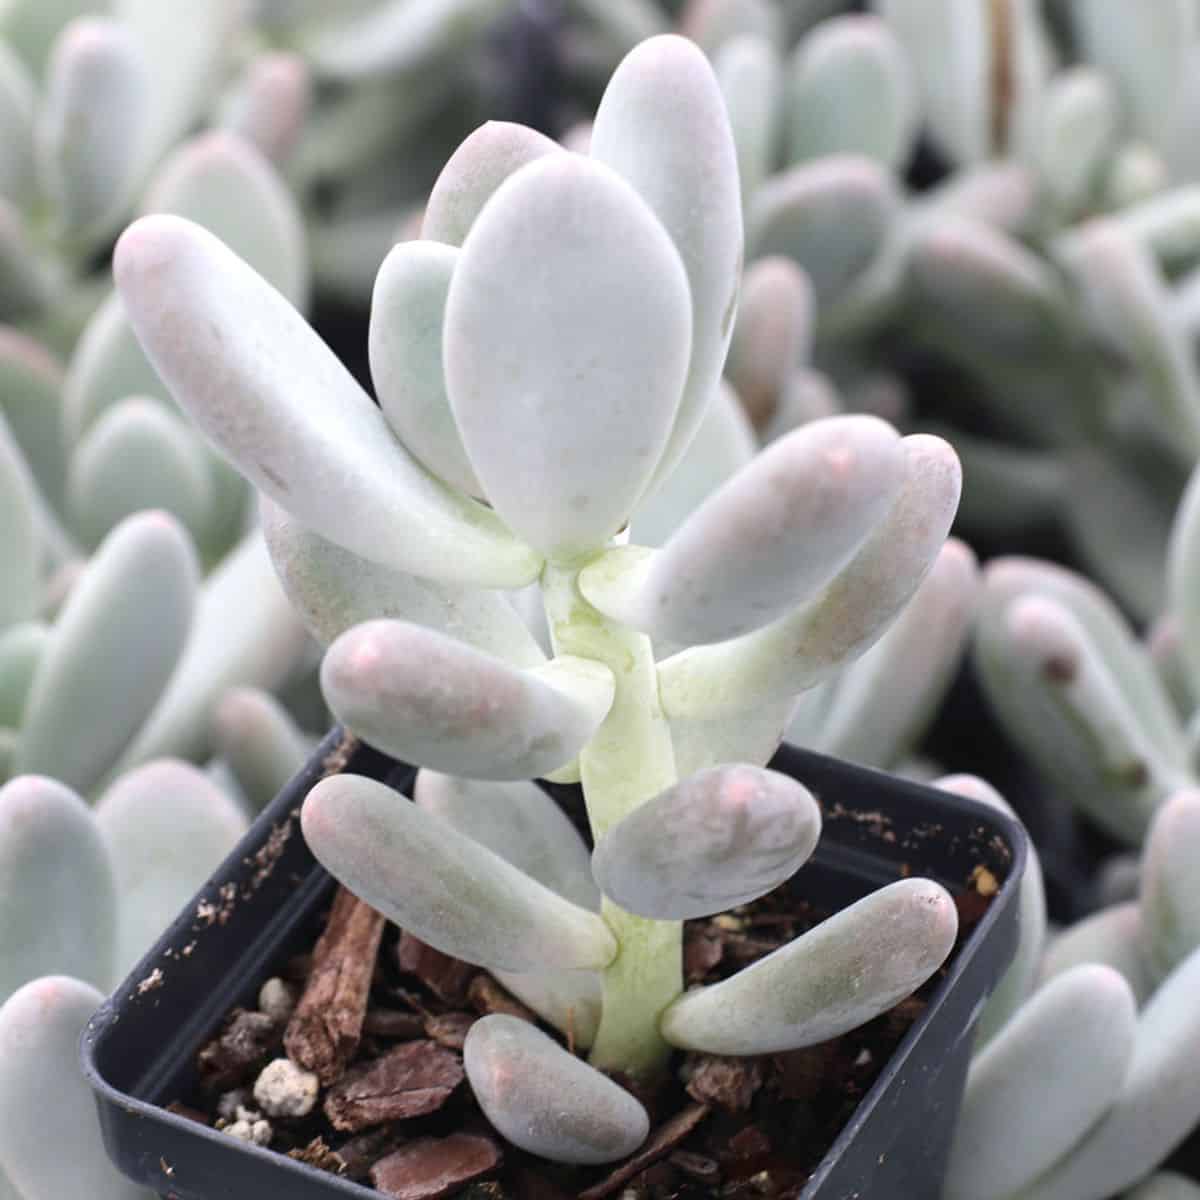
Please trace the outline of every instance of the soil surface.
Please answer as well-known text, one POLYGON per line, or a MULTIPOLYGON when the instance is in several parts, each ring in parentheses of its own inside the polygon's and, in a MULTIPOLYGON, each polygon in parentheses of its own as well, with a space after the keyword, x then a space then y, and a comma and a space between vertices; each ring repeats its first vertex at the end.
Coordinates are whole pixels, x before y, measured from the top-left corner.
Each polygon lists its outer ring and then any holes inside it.
MULTIPOLYGON (((461 1049, 469 1025, 482 1014, 504 1012, 538 1020, 487 973, 442 954, 393 926, 341 889, 313 932, 312 952, 280 964, 262 991, 258 1010, 233 1010, 220 1033, 198 1053, 199 1089, 172 1108, 177 1112, 404 1200, 460 1197, 464 1200, 601 1200, 710 1200, 714 1197, 797 1197, 917 1016, 945 968, 920 992, 885 1015, 839 1039, 801 1051, 744 1059, 678 1053, 670 1080, 655 1094, 637 1093, 652 1115, 652 1134, 628 1161, 600 1168, 561 1168, 516 1149, 491 1128, 474 1101, 462 1070, 461 1049), (266 1065, 274 1063, 271 1088, 254 1087, 266 1065)), ((685 927, 685 972, 688 985, 718 981, 801 934, 829 915, 811 908, 786 885, 751 905, 685 927)), ((972 878, 959 900, 961 943, 985 912, 995 882, 985 872, 972 878)))

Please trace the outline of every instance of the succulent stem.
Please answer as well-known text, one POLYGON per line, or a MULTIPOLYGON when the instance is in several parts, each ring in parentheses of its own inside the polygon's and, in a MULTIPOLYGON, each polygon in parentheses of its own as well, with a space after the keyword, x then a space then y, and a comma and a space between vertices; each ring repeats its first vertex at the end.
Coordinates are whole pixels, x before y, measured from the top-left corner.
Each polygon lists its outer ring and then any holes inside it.
MULTIPOLYGON (((581 754, 582 782, 591 829, 597 842, 622 817, 676 782, 674 752, 668 724, 659 701, 657 673, 649 638, 609 621, 582 597, 576 580, 585 563, 546 565, 542 582, 548 619, 556 653, 576 655, 602 662, 612 670, 616 685, 614 702, 603 724, 581 754)), ((605 971, 602 1015, 591 1053, 593 1066, 645 1077, 663 1069, 669 1050, 658 1029, 660 1013, 682 992, 682 923, 652 920, 632 915, 606 899, 601 912, 621 946, 617 957, 605 971)))

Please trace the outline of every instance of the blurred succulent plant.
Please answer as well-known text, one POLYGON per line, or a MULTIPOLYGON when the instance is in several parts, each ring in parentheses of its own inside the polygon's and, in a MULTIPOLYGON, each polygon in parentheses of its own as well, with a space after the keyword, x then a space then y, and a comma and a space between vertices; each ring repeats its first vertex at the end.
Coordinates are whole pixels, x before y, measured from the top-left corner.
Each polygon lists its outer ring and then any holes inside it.
POLYGON ((152 169, 197 120, 212 97, 240 19, 238 0, 203 0, 190 9, 188 38, 180 39, 175 21, 154 0, 112 0, 111 4, 11 0, 0 14, 0 127, 5 131, 0 156, 0 319, 30 323, 58 341, 66 343, 97 299, 91 276, 94 259, 121 226, 152 169))
MULTIPOLYGON (((1143 853, 1139 899, 1107 909, 1052 938, 1041 953, 1046 912, 1023 893, 1021 946, 1016 963, 1039 964, 1036 990, 1010 994, 1015 1003, 977 1044, 946 1178, 944 1200, 1088 1200, 1134 1186, 1157 1169, 1200 1120, 1200 1081, 1191 1062, 1200 1033, 1200 1010, 1194 1002, 1200 974, 1200 893, 1193 868, 1200 849, 1200 789, 1174 792, 1155 816, 1143 853)), ((985 802, 1002 803, 985 783, 970 776, 943 780, 941 785, 985 802)), ((1133 1196, 1188 1196, 1187 1187, 1158 1175, 1135 1187, 1133 1196)))
MULTIPOLYGON (((796 696, 871 647, 911 597, 937 558, 956 507, 961 477, 952 450, 935 437, 902 438, 886 423, 865 415, 812 424, 777 442, 708 499, 658 551, 621 543, 642 498, 681 461, 717 389, 736 309, 742 238, 736 156, 719 89, 705 58, 683 38, 645 41, 622 62, 603 97, 586 157, 519 126, 489 123, 467 139, 442 171, 425 208, 422 238, 394 248, 376 279, 369 340, 378 409, 281 295, 210 234, 177 217, 146 217, 123 235, 114 260, 118 286, 140 342, 182 406, 264 495, 267 540, 288 595, 327 650, 321 676, 334 715, 375 746, 432 769, 479 780, 582 779, 596 844, 589 907, 559 894, 429 811, 364 778, 333 776, 304 805, 304 831, 319 858, 348 886, 426 942, 469 961, 520 975, 591 973, 601 995, 589 1066, 523 1022, 491 1016, 472 1029, 465 1066, 488 1117, 519 1145, 567 1162, 620 1158, 646 1135, 646 1112, 596 1067, 653 1076, 675 1045, 743 1055, 814 1043, 865 1021, 917 987, 949 953, 957 923, 952 900, 932 881, 907 880, 879 892, 735 978, 681 997, 681 920, 760 895, 792 873, 813 849, 819 811, 802 786, 760 768, 777 745, 796 696), (504 592, 540 583, 553 652, 549 662, 504 592), (539 1065, 497 1084, 514 1055, 539 1065)), ((549 986, 545 1016, 563 1021, 549 986)))

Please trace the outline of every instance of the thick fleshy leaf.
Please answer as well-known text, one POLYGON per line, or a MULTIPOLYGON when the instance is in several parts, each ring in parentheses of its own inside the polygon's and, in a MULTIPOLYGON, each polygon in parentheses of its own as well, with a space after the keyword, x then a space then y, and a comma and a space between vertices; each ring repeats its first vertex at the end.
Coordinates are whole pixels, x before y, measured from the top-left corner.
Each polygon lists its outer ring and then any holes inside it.
POLYGON ((902 169, 911 154, 919 119, 916 83, 906 55, 888 25, 878 16, 866 14, 835 18, 818 26, 798 45, 790 63, 788 87, 787 159, 794 163, 835 154, 861 154, 891 169, 902 169))
POLYGON ((901 438, 892 427, 874 417, 848 416, 812 423, 773 443, 704 503, 654 556, 617 550, 581 572, 580 587, 586 598, 603 612, 656 638, 684 645, 718 642, 760 629, 818 594, 846 565, 887 514, 905 481, 906 461, 901 438), (619 568, 626 558, 633 559, 627 572, 619 568))
POLYGON ((1027 230, 1038 217, 1042 194, 1038 179, 1026 164, 1008 160, 991 160, 957 172, 922 195, 930 208, 982 221, 1006 232, 1018 234, 1027 230))
POLYGON ((1090 1200, 1097 1195, 1111 1194, 1141 1179, 1163 1161, 1187 1137, 1200 1113, 1200 1076, 1188 1051, 1200 1041, 1200 1007, 1195 1003, 1200 985, 1200 948, 1169 976, 1145 1006, 1139 1019, 1133 1057, 1118 1098, 1101 1121, 1066 1155, 1021 1194, 1023 1200, 1090 1200))
POLYGON ((308 269, 302 216, 291 193, 273 166, 252 144, 234 134, 216 130, 188 141, 163 163, 142 207, 145 213, 171 213, 198 224, 214 234, 298 308, 304 308, 308 294, 308 269))
POLYGON ((832 701, 813 747, 833 756, 887 769, 918 741, 937 710, 957 671, 973 621, 981 583, 977 563, 971 548, 954 538, 943 546, 931 570, 897 620, 878 642, 837 679, 832 701))
POLYGON ((612 703, 614 683, 607 667, 589 659, 559 658, 538 669, 521 671, 488 654, 431 629, 394 620, 372 620, 352 628, 330 645, 321 668, 322 691, 332 711, 345 725, 374 746, 405 761, 472 778, 514 780, 540 777, 572 761, 600 724, 612 703))
POLYGON ((1104 182, 1103 200, 1108 210, 1117 212, 1153 199, 1166 192, 1171 182, 1171 173, 1161 154, 1146 142, 1132 141, 1119 147, 1113 157, 1104 182))
POLYGON ((725 643, 688 649, 663 662, 659 669, 661 700, 670 718, 713 718, 773 699, 799 695, 865 652, 875 643, 912 597, 937 558, 954 517, 961 488, 961 469, 952 448, 938 437, 913 434, 903 440, 907 471, 899 496, 887 514, 849 563, 817 598, 764 629, 725 643))
POLYGON ((0 414, 0 553, 3 557, 4 568, 0 578, 0 628, 33 616, 38 606, 42 548, 38 520, 39 501, 36 482, 2 414, 0 414))
POLYGON ((467 494, 482 498, 483 492, 463 445, 447 395, 443 359, 443 334, 447 296, 459 254, 453 247, 434 241, 407 241, 394 246, 378 272, 372 297, 369 338, 371 372, 381 408, 391 428, 408 449, 434 475, 467 494))
POLYGON ((650 1130, 649 1116, 640 1102, 625 1089, 562 1047, 530 1023, 511 1015, 493 1014, 476 1021, 468 1032, 463 1050, 463 1065, 475 1097, 488 1120, 507 1140, 527 1152, 555 1162, 575 1164, 601 1164, 627 1157, 641 1145, 650 1130))
POLYGON ((118 764, 121 771, 161 756, 201 759, 209 750, 212 714, 221 697, 232 687, 248 686, 274 690, 292 673, 310 643, 276 578, 260 534, 250 533, 207 578, 200 591, 190 635, 167 687, 118 764))
POLYGON ((88 984, 63 976, 49 976, 28 983, 0 1009, 0 1053, 6 1066, 0 1080, 0 1154, 7 1176, 19 1190, 20 1200, 61 1200, 69 1196, 86 1196, 91 1200, 149 1200, 151 1194, 124 1178, 110 1162, 101 1137, 93 1095, 80 1069, 78 1044, 87 1021, 103 999, 103 994, 88 984))
POLYGON ((304 50, 320 73, 337 78, 353 80, 386 74, 394 76, 416 72, 463 52, 512 6, 513 0, 386 0, 349 15, 338 14, 330 21, 320 22, 304 37, 304 50))
POLYGON ((107 789, 96 805, 95 817, 113 864, 119 905, 117 976, 125 976, 190 900, 243 835, 248 825, 245 813, 200 770, 184 762, 166 759, 148 763, 127 773, 107 789))
POLYGON ((1119 132, 1119 103, 1110 78, 1100 71, 1084 66, 1061 71, 1049 84, 1034 146, 1035 162, 1058 207, 1069 213, 1085 207, 1098 188, 1106 160, 1111 154, 1119 132))
POLYGON ((1125 1200, 1200 1200, 1200 1185, 1184 1176, 1173 1172, 1164 1171, 1156 1173, 1139 1186, 1126 1194, 1125 1200))
POLYGON ((415 463, 390 433, 380 412, 329 349, 279 293, 212 235, 179 217, 157 216, 140 219, 121 236, 113 263, 119 289, 137 334, 177 400, 255 485, 316 531, 368 558, 405 570, 487 586, 519 586, 530 581, 540 568, 536 555, 513 539, 489 511, 450 492, 415 463))
POLYGON ((43 776, 25 775, 0 787, 0 1003, 25 983, 40 976, 65 971, 107 990, 114 978, 118 908, 113 864, 89 808, 69 788, 43 776))
POLYGON ((592 854, 592 872, 603 893, 627 912, 662 920, 685 920, 714 915, 758 898, 790 878, 813 854, 821 829, 820 809, 809 791, 787 775, 747 765, 714 767, 685 778, 674 787, 646 801, 609 829, 592 854))
POLYGON ((727 109, 736 151, 743 209, 747 211, 752 198, 774 167, 781 122, 783 94, 783 72, 779 52, 767 38, 747 33, 731 39, 723 44, 713 57, 713 66, 727 109))
POLYGON ((49 63, 44 97, 37 128, 39 174, 63 231, 72 235, 103 236, 110 224, 130 202, 137 184, 143 138, 149 119, 149 67, 134 36, 117 21, 85 17, 67 26, 55 43, 49 63))
POLYGON ((603 545, 626 521, 660 460, 679 404, 688 364, 690 313, 687 280, 678 254, 654 215, 629 185, 608 168, 577 155, 556 153, 523 167, 487 204, 466 238, 448 292, 444 333, 446 388, 468 457, 494 509, 527 541, 546 556, 569 558, 603 545))
POLYGON ((15 329, 0 326, 0 409, 46 500, 55 507, 61 504, 67 467, 67 449, 63 424, 63 370, 53 356, 37 342, 15 329))
POLYGON ((678 775, 682 778, 698 771, 722 764, 743 762, 764 765, 771 759, 783 740, 796 701, 789 696, 766 703, 753 705, 709 719, 685 718, 671 719, 670 726, 678 775))
POLYGON ((50 628, 38 621, 28 621, 10 625, 0 633, 0 727, 16 729, 20 727, 28 693, 39 662, 46 651, 51 637, 50 628))
POLYGON ((306 529, 269 500, 262 505, 263 530, 275 569, 291 602, 316 639, 326 646, 354 625, 380 618, 402 620, 435 629, 522 668, 541 665, 545 657, 505 594, 439 582, 389 569, 360 557, 306 529))
POLYGON ((840 297, 878 255, 899 212, 899 199, 891 176, 870 159, 840 154, 793 168, 769 180, 759 192, 748 218, 747 244, 754 259, 774 254, 791 258, 807 272, 822 306, 840 297))
POLYGON ((311 752, 312 745, 287 711, 270 693, 254 688, 239 687, 229 690, 214 711, 212 737, 213 749, 230 768, 242 793, 257 812, 266 807, 301 768, 311 752))
POLYGON ((242 19, 242 7, 237 0, 198 0, 188 9, 187 38, 182 38, 177 11, 154 0, 112 0, 113 17, 127 26, 140 46, 150 73, 148 105, 150 120, 141 141, 143 169, 148 169, 194 124, 210 97, 235 32, 242 19))
POLYGON ((1169 543, 1166 565, 1167 581, 1167 610, 1178 624, 1180 652, 1193 686, 1200 686, 1200 469, 1193 472, 1179 504, 1169 543))
POLYGON ((179 520, 196 541, 203 534, 215 503, 214 482, 208 466, 206 449, 190 429, 155 399, 132 398, 109 409, 78 444, 71 460, 67 484, 67 507, 73 532, 89 547, 94 547, 123 519, 145 509, 163 509, 179 520))
POLYGON ((1137 1022, 1136 1001, 1123 977, 1109 967, 1083 965, 1055 979, 1027 1003, 979 1057, 972 1062, 943 1187, 945 1200, 1001 1200, 1012 1196, 1066 1152, 1102 1117, 1116 1099, 1133 1056, 1137 1022))
POLYGON ((37 313, 53 303, 59 282, 54 276, 54 269, 39 252, 19 211, 4 197, 0 196, 0 320, 7 321, 37 313))
POLYGON ((1109 966, 1123 975, 1141 1004, 1154 991, 1142 958, 1143 935, 1139 907, 1136 903, 1130 902, 1109 907, 1075 924, 1049 941, 1041 965, 1039 975, 1043 984, 1082 964, 1097 963, 1109 966))
POLYGON ((564 968, 596 970, 607 965, 617 953, 616 941, 601 917, 564 899, 478 843, 384 785, 363 777, 337 774, 320 782, 309 794, 302 811, 303 832, 315 856, 344 885, 390 919, 439 950, 478 965, 519 972, 564 968))
POLYGON ((756 1055, 794 1050, 826 1041, 873 1019, 916 990, 941 965, 954 945, 958 921, 953 899, 939 884, 915 877, 897 882, 869 895, 768 956, 719 983, 688 992, 668 1007, 661 1020, 662 1035, 675 1047, 722 1055, 756 1055))
POLYGON ((763 429, 775 414, 794 369, 810 358, 815 328, 816 308, 812 285, 803 270, 788 258, 774 256, 756 260, 746 271, 737 321, 725 372, 756 428, 763 429))
POLYGON ((300 55, 283 51, 269 51, 255 55, 222 105, 222 125, 251 143, 269 160, 278 165, 288 159, 302 132, 311 101, 312 81, 308 65, 300 55))
POLYGON ((35 87, 27 69, 8 44, 0 42, 0 152, 0 195, 20 205, 29 199, 35 185, 33 142, 35 102, 35 87))
POLYGON ((691 443, 675 468, 640 504, 633 517, 630 539, 633 544, 644 546, 660 546, 676 531, 698 506, 754 457, 758 449, 758 443, 749 420, 731 387, 723 382, 719 387, 691 443))
POLYGON ((417 805, 482 845, 551 890, 583 908, 599 912, 600 894, 592 878, 588 851, 576 828, 553 800, 534 783, 527 781, 475 781, 423 769, 418 774, 413 797, 417 805))
POLYGON ((1143 853, 1140 904, 1144 959, 1151 978, 1157 984, 1200 945, 1200 880, 1197 876, 1196 864, 1200 859, 1200 790, 1191 788, 1172 795, 1160 808, 1151 827, 1143 853))
MULTIPOLYGON (((1048 917, 1043 873, 1036 850, 1031 843, 1019 887, 1018 942, 1016 952, 985 1005, 976 1030, 974 1051, 977 1055, 1008 1022, 1026 1000, 1033 989, 1046 940, 1048 917)), ((933 779, 931 785, 992 807, 1015 820, 1019 820, 1014 810, 994 788, 976 776, 960 774, 933 779)))
POLYGON ((561 148, 551 139, 523 125, 509 122, 489 121, 465 138, 447 161, 430 193, 421 224, 421 238, 460 247, 484 205, 506 179, 528 163, 547 155, 561 153, 561 148))
POLYGON ((48 773, 83 792, 89 790, 115 761, 163 692, 186 642, 192 618, 198 570, 194 551, 181 527, 165 513, 151 511, 126 519, 105 539, 72 592, 56 624, 53 640, 40 662, 27 699, 18 767, 23 773, 48 773))
POLYGON ((1114 5, 1103 0, 1071 0, 1067 6, 1073 30, 1083 58, 1103 69, 1115 82, 1139 134, 1153 140, 1163 132, 1176 100, 1186 66, 1186 51, 1200 33, 1195 5, 1186 0, 1161 0, 1156 4, 1114 5))
POLYGON ((732 334, 743 251, 743 232, 736 150, 720 89, 711 67, 695 45, 685 39, 667 35, 646 40, 629 53, 611 77, 596 115, 590 152, 631 183, 655 212, 682 256, 692 299, 692 335, 690 367, 668 446, 658 466, 657 479, 665 478, 694 436, 717 385, 732 334))
POLYGON ((603 1002, 603 977, 598 971, 568 970, 516 973, 493 969, 496 979, 518 999, 550 1025, 573 1039, 575 1047, 585 1051, 592 1046, 599 1026, 603 1002))

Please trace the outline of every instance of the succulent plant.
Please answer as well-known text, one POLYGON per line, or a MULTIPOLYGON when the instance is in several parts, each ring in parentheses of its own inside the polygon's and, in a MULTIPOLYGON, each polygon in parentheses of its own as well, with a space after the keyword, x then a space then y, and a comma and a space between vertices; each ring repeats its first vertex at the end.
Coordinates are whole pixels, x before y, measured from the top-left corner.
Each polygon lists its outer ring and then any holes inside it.
POLYGON ((146 217, 123 234, 114 259, 119 291, 147 355, 184 409, 262 492, 268 543, 287 592, 326 650, 321 681, 332 712, 353 731, 395 756, 462 777, 501 781, 582 778, 593 833, 600 913, 566 898, 438 816, 367 779, 335 775, 309 795, 302 823, 316 854, 346 885, 428 943, 473 962, 519 976, 591 973, 602 993, 589 1067, 531 1027, 483 1020, 466 1051, 467 1068, 490 1119, 523 1145, 571 1162, 618 1158, 645 1136, 645 1111, 595 1068, 654 1077, 675 1045, 744 1055, 814 1043, 867 1020, 919 986, 949 953, 958 923, 951 898, 931 880, 901 880, 727 982, 681 997, 681 921, 760 895, 795 871, 816 842, 819 810, 802 786, 760 768, 777 745, 796 696, 870 648, 908 601, 938 556, 957 503, 960 479, 954 452, 936 437, 902 437, 875 417, 816 422, 775 443, 710 497, 658 551, 622 543, 640 501, 683 457, 717 388, 735 317, 742 240, 736 158, 721 95, 706 60, 688 41, 666 36, 639 44, 615 73, 598 112, 587 157, 514 125, 484 125, 450 158, 428 200, 421 239, 396 246, 375 282, 370 345, 378 409, 281 295, 213 236, 177 217, 146 217), (509 1090, 493 1085, 517 1046, 541 1065, 518 1089, 541 1116, 521 1133, 509 1090), (554 653, 549 662, 504 592, 540 583, 554 653))
MULTIPOLYGON (((1200 790, 1175 792, 1158 810, 1144 849, 1139 900, 1107 909, 1050 939, 1041 960, 1036 990, 1019 1001, 989 1039, 977 1044, 947 1174, 945 1200, 1086 1200, 1130 1186, 1154 1172, 1200 1120, 1200 1083, 1190 1063, 1200 1031, 1195 991, 1200 974, 1200 897, 1193 869, 1200 846, 1200 790)), ((984 800, 988 789, 978 779, 945 780, 943 785, 984 800)), ((1023 908, 1022 962, 1037 936, 1037 920, 1028 920, 1023 908)), ((1161 1181, 1142 1187, 1147 1196, 1168 1185, 1161 1181)))

